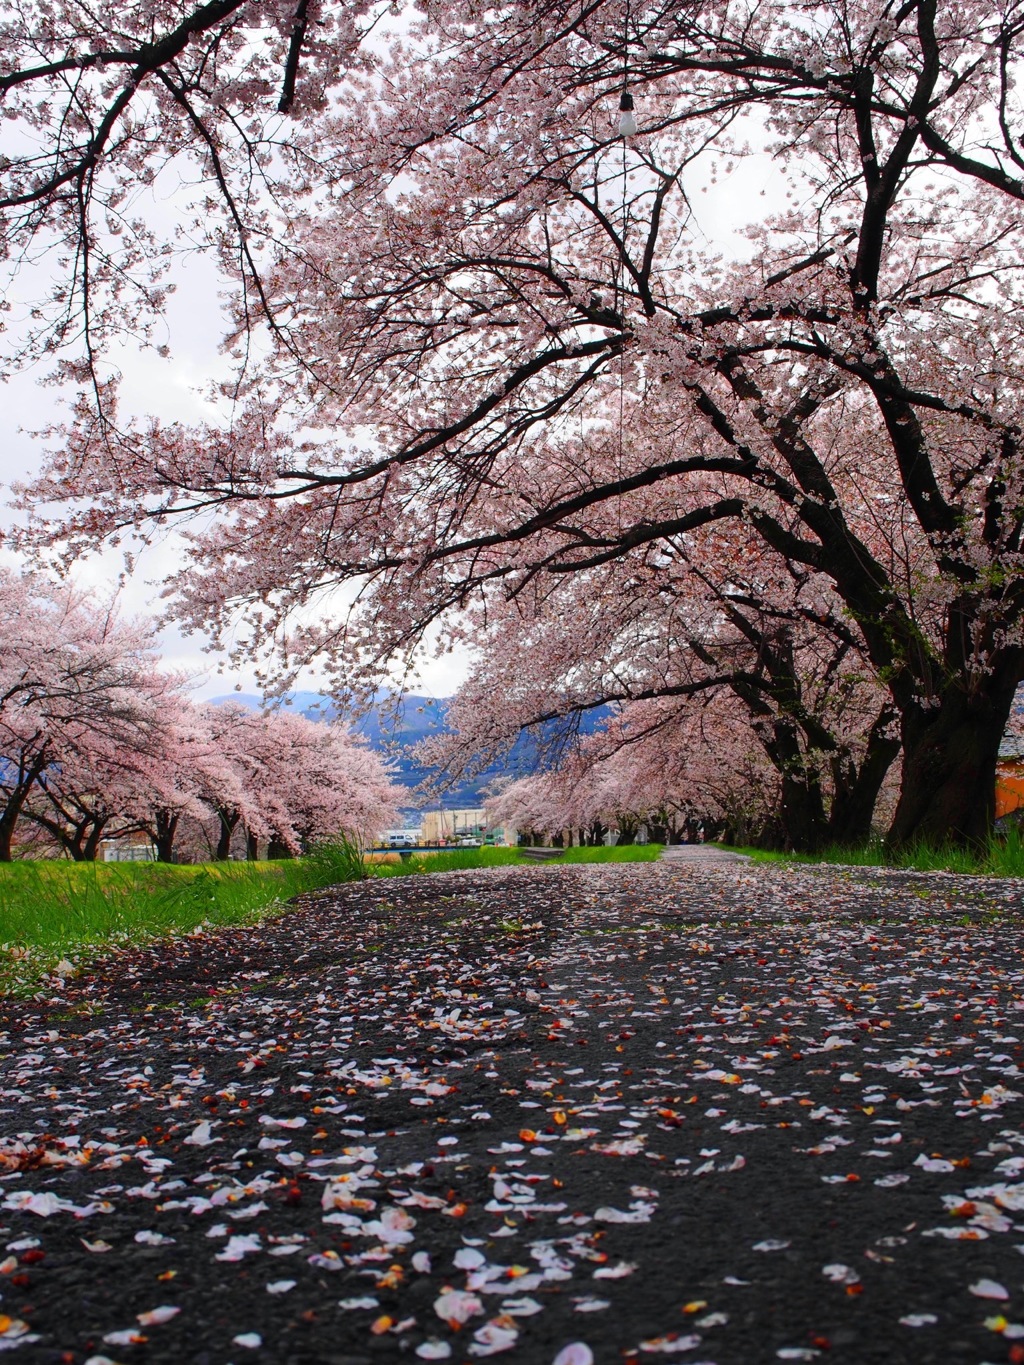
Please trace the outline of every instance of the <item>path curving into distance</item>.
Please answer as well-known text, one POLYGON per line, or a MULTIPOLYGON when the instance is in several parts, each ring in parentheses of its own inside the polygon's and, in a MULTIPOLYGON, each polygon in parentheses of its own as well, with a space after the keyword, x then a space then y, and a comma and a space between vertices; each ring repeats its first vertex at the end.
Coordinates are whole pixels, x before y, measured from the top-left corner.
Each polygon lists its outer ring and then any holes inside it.
POLYGON ((211 933, 120 956, 41 1006, 8 1005, 0 1050, 0 1344, 17 1361, 300 1363, 501 1359, 530 1364, 671 1360, 690 1362, 1024 1362, 1023 883, 860 869, 809 869, 678 860, 646 865, 544 866, 412 877, 335 888, 258 931, 211 933))
POLYGON ((710 843, 689 843, 685 844, 664 846, 660 854, 660 861, 676 865, 711 865, 744 864, 752 861, 747 855, 733 852, 710 843))

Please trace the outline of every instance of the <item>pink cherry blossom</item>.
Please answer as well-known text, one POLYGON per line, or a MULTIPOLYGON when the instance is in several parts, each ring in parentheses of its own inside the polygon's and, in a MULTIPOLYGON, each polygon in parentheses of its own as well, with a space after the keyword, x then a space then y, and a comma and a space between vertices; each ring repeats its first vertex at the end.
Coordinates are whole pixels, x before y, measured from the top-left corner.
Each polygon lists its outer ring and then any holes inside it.
MULTIPOLYGON (((26 539, 74 554, 173 521, 187 537, 172 610, 246 659, 274 649, 282 678, 316 658, 338 692, 370 694, 390 668, 409 668, 434 627, 442 650, 474 633, 465 618, 574 579, 585 587, 616 562, 622 600, 661 604, 664 587, 698 631, 666 642, 677 663, 740 634, 775 692, 751 727, 780 784, 776 814, 827 827, 821 773, 839 795, 861 780, 872 727, 903 751, 891 840, 978 841, 989 832, 997 745, 1024 671, 1021 279, 1020 29, 998 9, 905 7, 880 23, 876 4, 845 0, 834 23, 794 25, 791 5, 762 0, 754 27, 746 10, 666 9, 628 15, 612 0, 579 11, 557 4, 542 26, 525 0, 482 20, 476 0, 424 5, 408 25, 372 27, 368 5, 321 4, 315 25, 285 5, 237 2, 151 29, 149 17, 32 6, 5 27, 6 107, 18 140, 0 168, 0 200, 14 267, 51 239, 60 282, 12 332, 11 362, 47 355, 77 397, 23 503, 38 517, 26 539), (234 372, 203 423, 149 420, 120 405, 114 345, 126 332, 156 346, 174 244, 198 239, 220 263, 230 290, 226 353, 234 372), (803 687, 803 639, 777 639, 778 588, 789 577, 798 589, 798 635, 812 635, 811 658, 856 659, 851 725, 818 736, 803 687), (177 163, 200 167, 201 189, 183 191, 181 233, 126 218, 129 193, 177 163), (638 132, 619 134, 617 100, 628 77, 638 132), (281 109, 289 118, 281 149, 267 143, 264 118, 281 109)), ((600 684, 613 692, 665 641, 616 639, 600 684)), ((525 614, 569 651, 565 673, 593 668, 591 619, 560 635, 545 615, 525 614)), ((841 705, 847 680, 828 669, 818 679, 841 705)), ((302 832, 281 820, 282 847, 302 832)))

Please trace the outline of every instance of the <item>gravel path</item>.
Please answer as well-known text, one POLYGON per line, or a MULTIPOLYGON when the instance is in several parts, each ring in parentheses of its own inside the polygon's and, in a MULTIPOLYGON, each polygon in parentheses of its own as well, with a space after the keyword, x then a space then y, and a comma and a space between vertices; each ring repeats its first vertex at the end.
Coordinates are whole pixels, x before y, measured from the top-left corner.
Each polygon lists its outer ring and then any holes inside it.
POLYGON ((15 1361, 333 1364, 416 1359, 586 1365, 664 1357, 694 1365, 770 1362, 1024 1362, 1023 883, 926 874, 677 863, 540 867, 405 878, 338 888, 258 931, 198 935, 115 958, 93 976, 66 983, 49 1006, 7 1009, 0 1081, 0 1345, 15 1361))

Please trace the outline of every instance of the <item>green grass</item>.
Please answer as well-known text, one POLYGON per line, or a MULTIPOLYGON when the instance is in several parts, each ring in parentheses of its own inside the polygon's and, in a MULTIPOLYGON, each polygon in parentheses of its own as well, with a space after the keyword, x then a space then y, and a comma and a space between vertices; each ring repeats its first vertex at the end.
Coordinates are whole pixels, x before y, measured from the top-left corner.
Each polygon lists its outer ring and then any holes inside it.
MULTIPOLYGON (((0 866, 0 994, 47 996, 47 978, 71 975, 90 959, 117 947, 190 932, 198 928, 252 924, 285 909, 287 901, 304 893, 366 876, 385 877, 512 865, 528 862, 514 849, 484 847, 424 855, 397 863, 365 865, 355 847, 344 843, 321 847, 303 858, 271 862, 174 865, 151 863, 75 863, 63 861, 20 861, 0 866)), ((565 850, 564 862, 646 861, 658 856, 660 845, 565 850)))
POLYGON ((567 863, 587 864, 596 863, 625 863, 658 861, 664 845, 651 843, 643 845, 635 845, 584 847, 567 848, 559 861, 567 863))
POLYGON ((951 846, 936 847, 921 843, 896 851, 886 850, 879 840, 857 846, 831 845, 814 854, 783 853, 746 847, 733 850, 745 853, 757 861, 837 864, 851 866, 879 866, 918 871, 947 871, 965 875, 1024 877, 1024 840, 1016 827, 1011 827, 1003 836, 992 835, 984 849, 974 850, 951 846))
POLYGON ((0 866, 0 993, 22 994, 43 983, 47 975, 68 975, 90 958, 113 947, 191 931, 202 926, 225 926, 253 923, 282 908, 292 897, 361 875, 362 865, 358 853, 343 844, 321 848, 304 858, 263 863, 225 863, 201 865, 171 865, 152 863, 79 864, 61 861, 17 862, 0 866))

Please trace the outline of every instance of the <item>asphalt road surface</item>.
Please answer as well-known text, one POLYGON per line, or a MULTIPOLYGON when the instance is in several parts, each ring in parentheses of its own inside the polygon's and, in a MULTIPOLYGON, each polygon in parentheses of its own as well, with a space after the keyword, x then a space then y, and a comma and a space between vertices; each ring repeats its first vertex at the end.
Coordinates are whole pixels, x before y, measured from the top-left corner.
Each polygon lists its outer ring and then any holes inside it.
POLYGON ((56 991, 50 1004, 7 1007, 0 1050, 0 1346, 14 1361, 352 1364, 498 1357, 525 1365, 583 1365, 663 1359, 697 1365, 773 1362, 1024 1362, 1023 883, 858 869, 799 869, 680 861, 661 864, 508 868, 363 883, 325 892, 258 931, 203 933, 119 957, 56 991))

